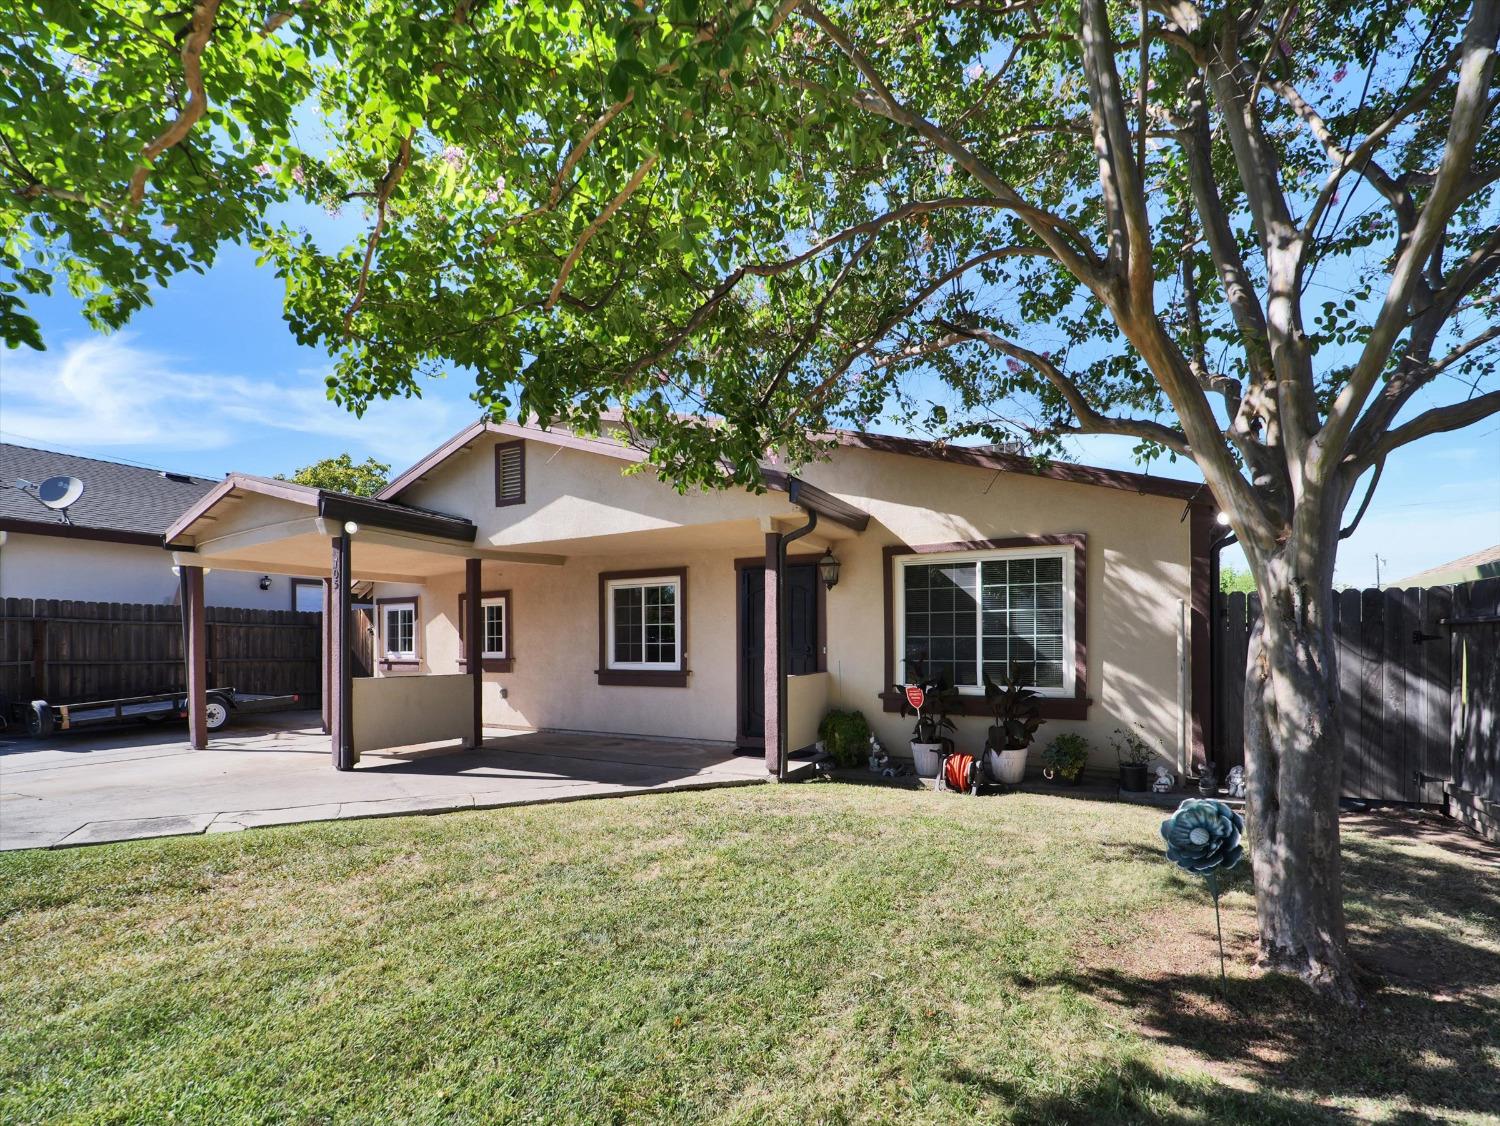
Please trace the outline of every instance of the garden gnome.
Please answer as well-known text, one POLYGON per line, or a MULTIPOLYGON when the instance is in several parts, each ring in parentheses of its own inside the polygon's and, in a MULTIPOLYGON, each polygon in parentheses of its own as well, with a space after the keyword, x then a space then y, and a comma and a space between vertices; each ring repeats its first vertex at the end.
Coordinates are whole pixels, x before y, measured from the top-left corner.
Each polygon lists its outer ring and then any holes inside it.
POLYGON ((1156 778, 1151 787, 1154 793, 1169 793, 1173 791, 1176 785, 1176 778, 1165 765, 1158 765, 1155 770, 1156 778))

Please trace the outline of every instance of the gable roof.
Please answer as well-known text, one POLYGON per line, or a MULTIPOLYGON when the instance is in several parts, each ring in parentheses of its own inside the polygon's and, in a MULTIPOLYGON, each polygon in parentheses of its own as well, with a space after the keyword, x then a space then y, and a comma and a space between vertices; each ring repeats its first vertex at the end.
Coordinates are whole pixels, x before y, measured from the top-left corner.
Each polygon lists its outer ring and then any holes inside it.
POLYGON ((217 482, 210 479, 0 442, 0 527, 13 531, 160 545, 163 532, 182 512, 214 488, 217 482), (18 478, 37 485, 52 476, 72 476, 84 482, 84 493, 67 512, 71 525, 41 503, 34 494, 16 485, 18 478))
MULTIPOLYGON (((1213 496, 1203 483, 1057 461, 1042 464, 992 446, 965 446, 850 430, 837 430, 826 435, 839 446, 925 458, 995 470, 1178 499, 1191 504, 1213 506, 1213 496)), ((383 500, 392 499, 487 433, 522 438, 599 454, 635 464, 645 460, 644 452, 611 439, 580 436, 564 430, 510 422, 494 422, 480 418, 391 480, 376 496, 383 500)), ((774 466, 762 465, 768 487, 784 491, 795 478, 774 466)))
POLYGON ((1419 572, 1387 584, 1390 588, 1420 587, 1459 584, 1500 576, 1500 545, 1495 545, 1451 561, 1419 572))

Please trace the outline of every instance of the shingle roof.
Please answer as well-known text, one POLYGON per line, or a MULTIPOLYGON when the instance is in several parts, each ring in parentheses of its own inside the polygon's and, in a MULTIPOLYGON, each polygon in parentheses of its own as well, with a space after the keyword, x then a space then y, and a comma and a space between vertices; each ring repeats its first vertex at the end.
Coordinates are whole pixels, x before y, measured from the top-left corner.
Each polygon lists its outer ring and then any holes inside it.
POLYGON ((1387 584, 1391 587, 1425 587, 1470 582, 1485 578, 1500 576, 1500 545, 1495 545, 1387 584))
POLYGON ((18 520, 34 523, 62 523, 59 515, 42 504, 33 493, 16 487, 18 477, 37 485, 50 476, 73 476, 85 482, 84 493, 67 512, 74 526, 95 530, 160 535, 177 517, 218 483, 211 479, 164 472, 147 468, 0 442, 0 520, 18 520))

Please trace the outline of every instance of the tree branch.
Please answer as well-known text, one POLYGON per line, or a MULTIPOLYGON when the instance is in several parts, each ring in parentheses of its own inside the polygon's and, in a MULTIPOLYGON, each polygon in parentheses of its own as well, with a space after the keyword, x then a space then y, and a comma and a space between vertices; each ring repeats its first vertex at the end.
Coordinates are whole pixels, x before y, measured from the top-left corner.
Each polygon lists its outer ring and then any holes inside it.
POLYGON ((543 311, 550 312, 557 302, 568 277, 586 246, 641 185, 659 160, 659 154, 653 152, 638 167, 626 184, 581 234, 566 257, 547 299, 543 304, 543 311))
POLYGON ((354 297, 346 311, 344 319, 344 332, 347 337, 350 333, 353 319, 365 299, 374 254, 384 230, 390 197, 410 163, 415 130, 410 130, 401 142, 396 159, 389 165, 385 174, 379 182, 375 193, 376 205, 375 221, 367 239, 354 297))
POLYGON ((144 199, 145 188, 155 160, 164 152, 182 141, 207 109, 207 100, 201 65, 202 54, 213 32, 220 0, 198 0, 192 11, 192 18, 180 51, 183 73, 189 96, 187 103, 165 130, 143 148, 127 189, 127 207, 133 211, 139 209, 144 199))
POLYGON ((1381 461, 1394 450, 1430 435, 1458 430, 1496 414, 1500 414, 1500 391, 1493 391, 1461 402, 1431 409, 1412 420, 1386 433, 1375 445, 1371 453, 1356 463, 1360 466, 1381 461))

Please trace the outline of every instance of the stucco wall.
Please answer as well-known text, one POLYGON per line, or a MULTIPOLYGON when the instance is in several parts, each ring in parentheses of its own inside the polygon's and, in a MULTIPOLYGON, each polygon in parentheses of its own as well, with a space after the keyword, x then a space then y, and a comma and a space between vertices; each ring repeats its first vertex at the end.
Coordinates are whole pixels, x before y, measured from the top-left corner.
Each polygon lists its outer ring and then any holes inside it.
MULTIPOLYGON (((1190 529, 1179 500, 859 449, 842 449, 832 461, 807 467, 800 476, 872 514, 868 530, 834 545, 843 565, 840 583, 827 597, 828 704, 861 710, 888 748, 904 755, 911 722, 885 711, 878 697, 885 685, 884 548, 1069 533, 1087 536, 1087 720, 1047 722, 1039 736, 1039 747, 1061 731, 1078 731, 1090 739, 1095 767, 1114 765, 1108 738, 1114 727, 1139 723, 1154 746, 1174 762, 1182 757, 1189 706, 1184 658, 1190 574, 1190 529)), ((511 590, 512 673, 486 673, 485 714, 488 723, 733 741, 737 728, 736 557, 761 555, 763 544, 740 523, 715 550, 652 550, 650 529, 617 536, 618 550, 610 555, 570 555, 561 568, 485 562, 483 588, 511 590), (688 688, 600 687, 593 673, 598 663, 598 572, 682 565, 688 568, 688 688)), ((620 479, 620 462, 566 450, 551 464, 553 497, 544 501, 537 461, 547 450, 534 442, 528 448, 528 502, 541 506, 528 514, 493 508, 492 443, 487 441, 403 499, 468 515, 512 543, 518 515, 541 541, 602 535, 599 510, 629 513, 640 488, 649 489, 645 520, 676 511, 695 513, 709 498, 682 498, 647 478, 620 479)), ((458 670, 457 613, 463 574, 456 571, 418 589, 381 584, 377 596, 419 593, 423 626, 423 671, 446 673, 458 670)), ((981 747, 988 718, 960 717, 958 740, 966 748, 981 747)), ((725 494, 721 520, 742 519, 746 512, 742 494, 725 494)), ((823 549, 817 535, 799 544, 798 551, 823 549)))
POLYGON ((406 678, 356 678, 353 682, 353 747, 358 752, 458 741, 468 742, 472 737, 472 684, 469 677, 457 674, 406 678))
MULTIPOLYGON (((155 604, 176 604, 179 597, 178 577, 172 573, 172 554, 159 547, 7 532, 0 546, 0 597, 155 604)), ((259 590, 260 573, 213 571, 206 577, 205 598, 207 605, 282 610, 292 608, 291 578, 273 573, 269 590, 259 590)))

